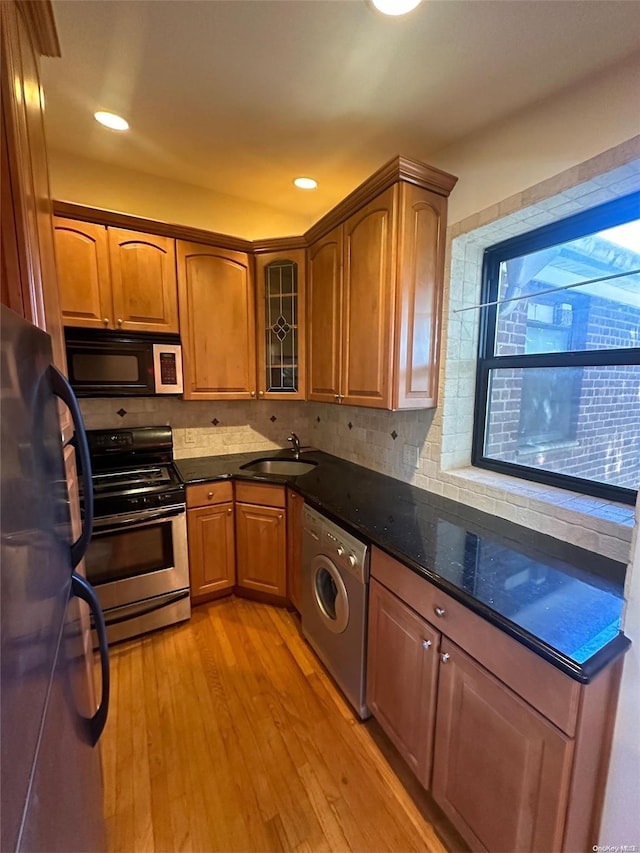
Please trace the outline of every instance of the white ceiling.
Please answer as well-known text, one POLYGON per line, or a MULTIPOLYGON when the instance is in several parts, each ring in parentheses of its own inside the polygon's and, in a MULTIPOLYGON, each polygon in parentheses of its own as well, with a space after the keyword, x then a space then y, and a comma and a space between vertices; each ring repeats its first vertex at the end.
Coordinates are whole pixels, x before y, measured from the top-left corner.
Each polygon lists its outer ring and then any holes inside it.
POLYGON ((289 210, 304 210, 313 220, 396 153, 427 161, 434 152, 617 62, 639 49, 640 3, 635 0, 428 0, 405 18, 388 18, 375 13, 363 0, 67 0, 53 0, 63 59, 44 59, 43 67, 49 147, 289 210), (115 111, 129 119, 132 129, 124 135, 101 128, 92 117, 97 108, 115 111), (292 187, 293 177, 307 174, 319 180, 319 190, 305 193, 292 187))

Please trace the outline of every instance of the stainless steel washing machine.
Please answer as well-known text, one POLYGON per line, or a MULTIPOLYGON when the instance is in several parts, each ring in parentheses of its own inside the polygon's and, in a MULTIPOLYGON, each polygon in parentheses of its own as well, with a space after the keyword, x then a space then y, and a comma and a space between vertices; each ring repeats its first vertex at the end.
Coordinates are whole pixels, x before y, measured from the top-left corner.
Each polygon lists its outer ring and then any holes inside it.
POLYGON ((360 717, 364 719, 371 715, 365 704, 366 684, 367 606, 368 599, 369 557, 368 546, 311 508, 305 505, 303 512, 303 556, 302 629, 304 635, 360 717))

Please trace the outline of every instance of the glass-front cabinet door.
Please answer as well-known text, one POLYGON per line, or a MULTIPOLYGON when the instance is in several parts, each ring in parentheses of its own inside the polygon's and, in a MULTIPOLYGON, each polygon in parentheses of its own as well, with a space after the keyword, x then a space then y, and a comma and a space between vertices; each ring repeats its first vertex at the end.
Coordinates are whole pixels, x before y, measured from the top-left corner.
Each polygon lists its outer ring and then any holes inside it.
POLYGON ((276 253, 258 255, 256 259, 257 303, 258 398, 305 399, 305 249, 294 249, 276 253))

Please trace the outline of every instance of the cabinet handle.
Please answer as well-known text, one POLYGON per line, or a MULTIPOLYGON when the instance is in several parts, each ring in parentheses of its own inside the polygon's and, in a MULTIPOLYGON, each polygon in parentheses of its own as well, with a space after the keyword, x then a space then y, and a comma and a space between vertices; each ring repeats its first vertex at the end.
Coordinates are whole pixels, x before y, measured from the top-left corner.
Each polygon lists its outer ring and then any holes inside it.
POLYGON ((231 515, 233 510, 231 509, 233 508, 228 508, 227 513, 227 514, 231 515))
POLYGON ((334 397, 334 399, 338 400, 340 399, 340 395, 339 394, 335 394, 334 397))
POLYGON ((207 496, 210 500, 214 495, 214 493, 213 491, 209 491, 207 495, 207 496))
POLYGON ((449 653, 442 653, 440 657, 443 664, 447 663, 450 659, 450 657, 449 653))
POLYGON ((251 391, 250 394, 251 397, 255 397, 256 395, 255 391, 251 391))
POLYGON ((103 324, 108 327, 109 323, 109 319, 108 317, 104 317, 103 320, 103 324))
POLYGON ((294 492, 292 492, 291 495, 291 499, 295 499, 297 498, 297 494, 294 492))
POLYGON ((444 617, 445 615, 445 609, 437 606, 435 607, 434 608, 434 612, 437 617, 444 617))
POLYGON ((264 396, 264 391, 261 390, 259 393, 259 396, 262 397, 264 396))
POLYGON ((280 514, 277 516, 279 520, 282 520, 283 519, 283 515, 281 514, 280 514))
POLYGON ((422 645, 424 649, 428 649, 431 647, 432 643, 430 640, 423 640, 422 643, 422 645))
POLYGON ((118 326, 122 326, 123 322, 124 321, 120 318, 117 319, 117 324, 118 326))

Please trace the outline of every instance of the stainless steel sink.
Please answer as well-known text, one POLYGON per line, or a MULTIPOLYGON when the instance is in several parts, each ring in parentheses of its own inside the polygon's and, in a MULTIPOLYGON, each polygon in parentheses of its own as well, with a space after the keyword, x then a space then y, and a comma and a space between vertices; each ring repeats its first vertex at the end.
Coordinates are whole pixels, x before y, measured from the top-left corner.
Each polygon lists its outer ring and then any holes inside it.
POLYGON ((309 472, 318 464, 317 462, 292 459, 272 458, 257 459, 242 466, 241 469, 258 473, 268 473, 278 475, 282 475, 297 476, 309 472))

